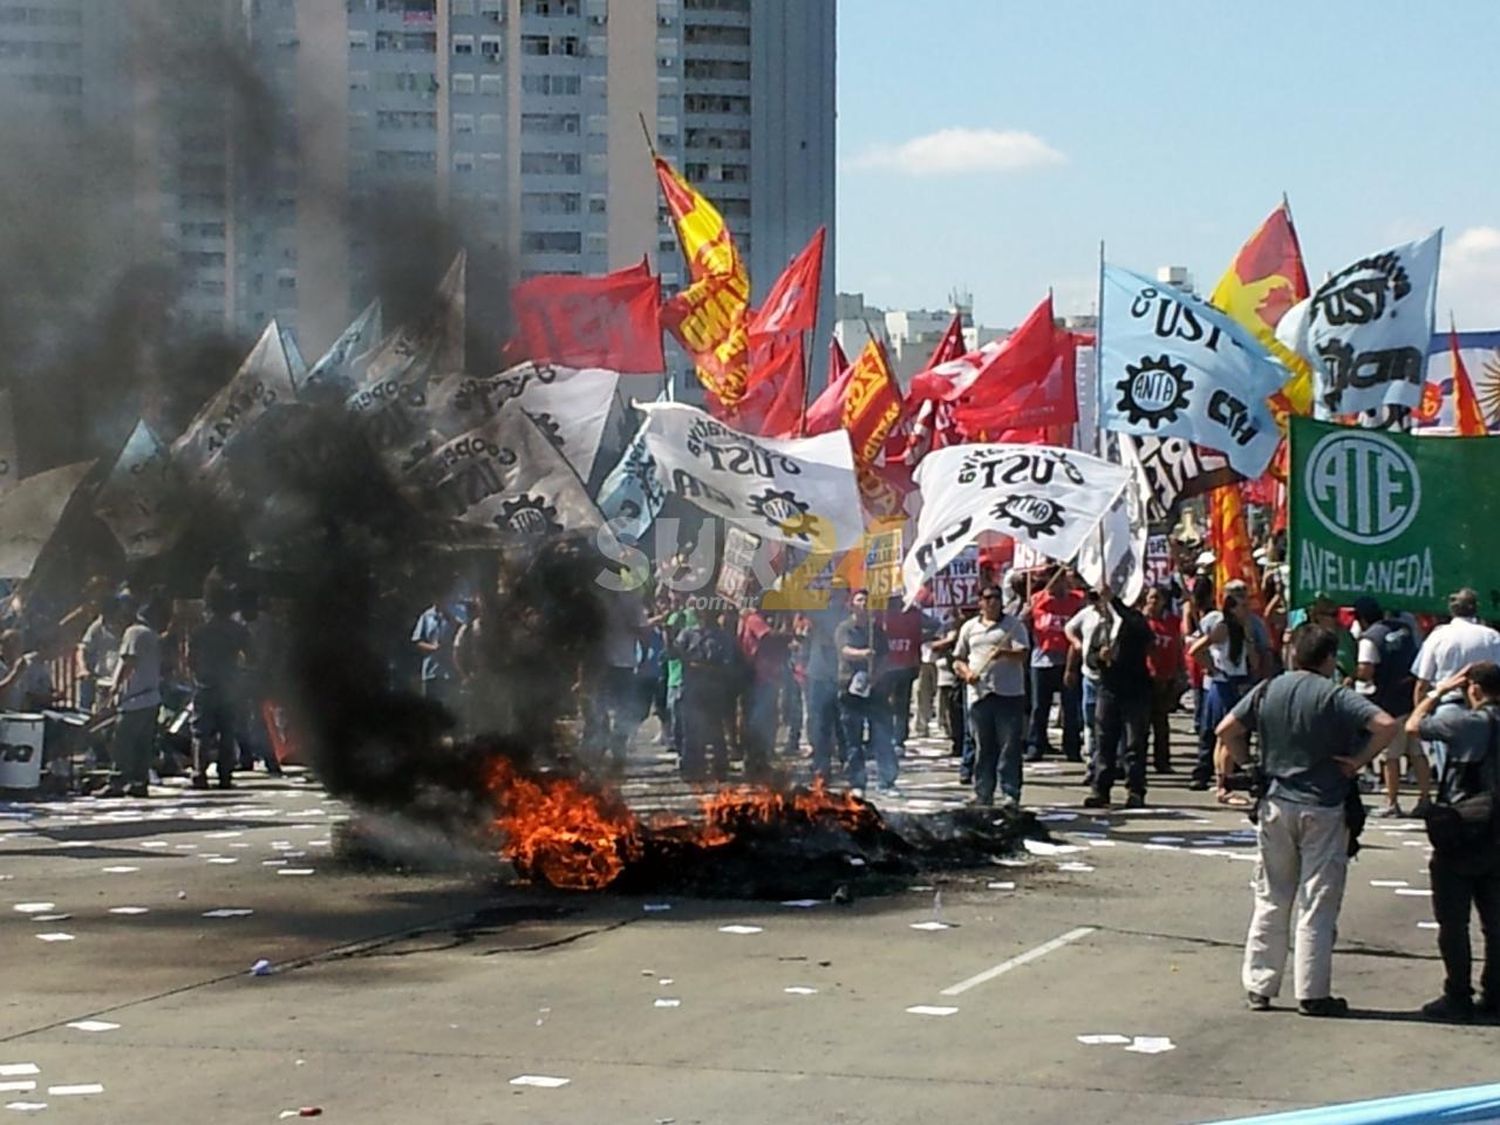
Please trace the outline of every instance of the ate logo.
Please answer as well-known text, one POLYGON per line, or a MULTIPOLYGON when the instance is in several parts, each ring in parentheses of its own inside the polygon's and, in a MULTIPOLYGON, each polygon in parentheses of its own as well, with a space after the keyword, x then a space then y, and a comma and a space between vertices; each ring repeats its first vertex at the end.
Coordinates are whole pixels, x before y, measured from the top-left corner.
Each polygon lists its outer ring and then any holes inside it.
POLYGON ((1055 501, 1049 498, 1032 495, 1017 495, 1006 498, 995 505, 992 514, 997 518, 1006 520, 1015 531, 1024 532, 1033 538, 1046 537, 1056 534, 1062 527, 1066 511, 1055 501))
POLYGON ((493 522, 502 530, 526 536, 539 536, 559 533, 565 530, 557 517, 556 507, 546 502, 544 498, 528 494, 502 504, 502 511, 493 518, 493 522))
POLYGON ((1131 425, 1147 424, 1154 432, 1161 424, 1176 421, 1188 406, 1187 392, 1195 385, 1187 375, 1186 365, 1173 362, 1168 354, 1157 356, 1142 356, 1138 363, 1126 366, 1126 376, 1114 384, 1121 393, 1115 409, 1125 413, 1131 425))
POLYGON ((766 520, 770 527, 804 542, 809 542, 818 525, 817 518, 809 514, 810 503, 799 499, 791 490, 778 490, 769 488, 750 500, 750 507, 753 513, 766 520))
POLYGON ((1421 477, 1415 462, 1395 441, 1375 433, 1357 431, 1328 434, 1311 451, 1304 479, 1305 497, 1316 518, 1330 531, 1344 539, 1360 545, 1378 545, 1396 538, 1409 527, 1418 514, 1421 501, 1421 477))

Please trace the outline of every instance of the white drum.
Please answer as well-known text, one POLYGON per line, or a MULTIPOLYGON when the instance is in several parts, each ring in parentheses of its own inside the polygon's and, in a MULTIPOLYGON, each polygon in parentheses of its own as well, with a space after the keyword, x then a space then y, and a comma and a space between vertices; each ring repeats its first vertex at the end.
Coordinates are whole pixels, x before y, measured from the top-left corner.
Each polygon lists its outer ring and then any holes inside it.
POLYGON ((43 758, 45 719, 42 714, 5 712, 0 714, 0 790, 35 790, 40 786, 43 758))

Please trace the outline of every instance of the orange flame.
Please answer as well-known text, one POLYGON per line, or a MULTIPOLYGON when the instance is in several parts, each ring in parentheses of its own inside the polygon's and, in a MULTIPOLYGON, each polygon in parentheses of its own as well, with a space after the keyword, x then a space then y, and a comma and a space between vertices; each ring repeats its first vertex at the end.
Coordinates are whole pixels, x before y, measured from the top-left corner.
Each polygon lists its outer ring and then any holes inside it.
POLYGON ((519 773, 508 760, 498 759, 490 774, 490 790, 497 806, 496 826, 503 835, 502 855, 512 860, 523 875, 536 873, 553 886, 571 889, 599 889, 613 882, 642 849, 639 824, 633 814, 565 777, 529 777, 519 773))

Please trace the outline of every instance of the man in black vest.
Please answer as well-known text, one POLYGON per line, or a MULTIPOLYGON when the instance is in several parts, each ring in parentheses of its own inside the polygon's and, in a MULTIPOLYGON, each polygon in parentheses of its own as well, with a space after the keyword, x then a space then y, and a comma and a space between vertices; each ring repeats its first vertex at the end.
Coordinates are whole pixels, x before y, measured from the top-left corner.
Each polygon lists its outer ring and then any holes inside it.
MULTIPOLYGON (((1367 698, 1393 717, 1403 721, 1411 711, 1414 679, 1411 669, 1420 647, 1410 623, 1397 617, 1384 615, 1378 602, 1371 596, 1362 596, 1354 602, 1354 611, 1361 628, 1355 677, 1356 681, 1371 688, 1367 698)), ((1431 786, 1431 769, 1419 739, 1408 736, 1403 728, 1388 746, 1383 759, 1386 805, 1373 815, 1383 817, 1401 817, 1403 813, 1398 802, 1403 754, 1409 759, 1418 778, 1419 800, 1413 815, 1420 816, 1429 799, 1431 786)))
MULTIPOLYGON (((1437 803, 1428 821, 1434 847, 1429 867, 1439 947, 1446 973, 1443 996, 1425 1005, 1421 1011, 1430 1018, 1467 1022, 1477 1013, 1492 1017, 1500 1014, 1500 843, 1495 835, 1494 796, 1500 786, 1500 665, 1481 661, 1438 683, 1417 705, 1404 725, 1409 736, 1445 742, 1447 750, 1437 803), (1435 827, 1446 814, 1452 821, 1459 806, 1490 794, 1488 814, 1462 827, 1455 823, 1456 837, 1451 839, 1435 827), (1478 911, 1486 947, 1478 1005, 1473 1001, 1470 910, 1478 911), (1445 693, 1463 690, 1469 708, 1446 706, 1433 715, 1445 693)), ((1483 803, 1471 807, 1483 811, 1483 803)))

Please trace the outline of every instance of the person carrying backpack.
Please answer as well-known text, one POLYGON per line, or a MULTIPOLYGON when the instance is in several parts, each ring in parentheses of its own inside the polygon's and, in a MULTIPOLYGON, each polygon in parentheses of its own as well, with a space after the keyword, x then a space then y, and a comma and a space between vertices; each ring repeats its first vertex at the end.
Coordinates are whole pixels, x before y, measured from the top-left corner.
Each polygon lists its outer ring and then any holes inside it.
MULTIPOLYGON (((1369 686, 1368 698, 1392 716, 1404 722, 1412 709, 1414 677, 1411 670, 1420 647, 1410 623, 1396 616, 1383 614, 1380 605, 1372 596, 1362 596, 1355 601, 1353 609, 1361 628, 1355 674, 1356 683, 1369 686)), ((1402 755, 1409 759, 1417 776, 1420 795, 1413 815, 1421 817, 1430 802, 1431 768, 1419 740, 1408 736, 1403 729, 1387 748, 1382 762, 1387 804, 1373 815, 1385 818, 1402 817, 1399 799, 1402 755)))
POLYGON ((1434 917, 1438 925, 1438 943, 1445 970, 1444 994, 1421 1008, 1427 1018, 1465 1022, 1477 1015, 1500 1016, 1500 823, 1496 816, 1496 798, 1500 796, 1500 665, 1489 661, 1472 664, 1439 683, 1415 707, 1404 725, 1409 737, 1443 741, 1448 747, 1436 802, 1426 816, 1427 833, 1434 849, 1429 863, 1434 917), (1478 911, 1486 947, 1478 1004, 1473 1000, 1470 912, 1478 911), (1462 690, 1467 707, 1441 702, 1446 694, 1462 690))

